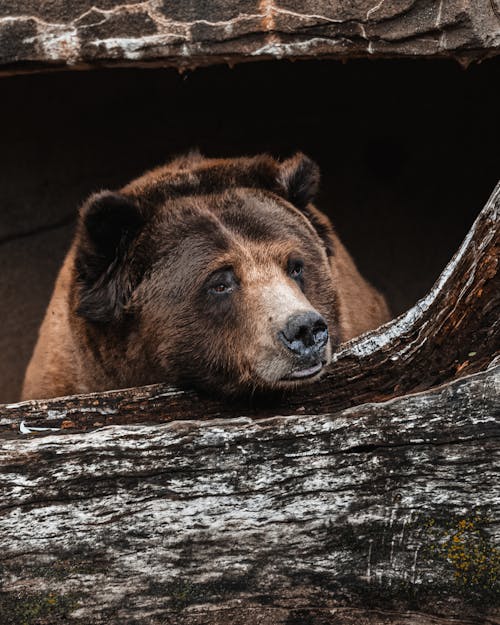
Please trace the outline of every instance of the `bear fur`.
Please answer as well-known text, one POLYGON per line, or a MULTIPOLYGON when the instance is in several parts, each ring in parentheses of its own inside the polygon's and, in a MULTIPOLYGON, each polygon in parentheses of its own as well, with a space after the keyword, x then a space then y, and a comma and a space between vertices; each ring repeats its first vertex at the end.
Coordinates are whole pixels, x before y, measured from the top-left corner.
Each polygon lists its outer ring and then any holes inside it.
POLYGON ((318 378, 336 346, 389 320, 385 298, 363 279, 327 217, 312 205, 319 181, 318 166, 301 153, 281 162, 267 155, 229 159, 210 159, 193 152, 141 176, 116 193, 107 191, 92 195, 82 208, 74 240, 60 272, 25 377, 22 399, 43 398, 163 382, 182 387, 200 387, 227 394, 252 392, 258 389, 287 388, 318 378))

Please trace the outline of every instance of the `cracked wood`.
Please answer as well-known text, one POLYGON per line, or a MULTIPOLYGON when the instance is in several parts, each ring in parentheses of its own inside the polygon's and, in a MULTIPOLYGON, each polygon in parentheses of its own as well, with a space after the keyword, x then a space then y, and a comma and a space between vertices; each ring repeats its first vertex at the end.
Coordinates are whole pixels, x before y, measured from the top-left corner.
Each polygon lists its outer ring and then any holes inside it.
POLYGON ((311 0, 305 3, 297 0, 239 0, 235 2, 168 2, 153 0, 134 0, 124 3, 113 0, 71 3, 60 0, 43 3, 27 0, 13 2, 9 0, 0 5, 0 71, 6 73, 55 67, 84 67, 107 64, 151 64, 187 68, 223 62, 232 63, 251 60, 284 58, 288 59, 415 56, 455 58, 464 63, 498 54, 500 46, 500 22, 497 0, 403 0, 360 0, 348 3, 339 1, 311 0))
POLYGON ((381 403, 361 405, 336 414, 278 417, 257 421, 248 418, 149 425, 110 426, 89 433, 25 437, 3 442, 0 454, 0 526, 2 587, 0 613, 10 615, 5 625, 40 622, 24 618, 24 610, 36 604, 49 623, 96 623, 201 624, 246 623, 253 618, 265 625, 299 623, 499 623, 500 538, 498 485, 500 480, 500 364, 429 391, 381 403))

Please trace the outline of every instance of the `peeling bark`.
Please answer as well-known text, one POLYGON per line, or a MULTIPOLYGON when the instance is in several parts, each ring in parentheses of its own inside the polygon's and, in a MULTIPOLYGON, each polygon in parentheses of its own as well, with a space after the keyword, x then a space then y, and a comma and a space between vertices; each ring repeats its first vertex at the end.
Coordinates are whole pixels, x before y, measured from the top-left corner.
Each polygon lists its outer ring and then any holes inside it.
POLYGON ((239 0, 235 2, 158 2, 154 0, 135 0, 125 3, 110 0, 70 3, 59 0, 48 3, 18 0, 3 2, 0 8, 0 70, 10 72, 55 67, 81 67, 106 64, 151 64, 187 68, 223 62, 232 63, 251 60, 285 58, 289 59, 417 56, 455 58, 465 63, 497 54, 500 46, 500 25, 498 0, 439 0, 360 0, 353 2, 310 0, 306 3, 295 0, 239 0))

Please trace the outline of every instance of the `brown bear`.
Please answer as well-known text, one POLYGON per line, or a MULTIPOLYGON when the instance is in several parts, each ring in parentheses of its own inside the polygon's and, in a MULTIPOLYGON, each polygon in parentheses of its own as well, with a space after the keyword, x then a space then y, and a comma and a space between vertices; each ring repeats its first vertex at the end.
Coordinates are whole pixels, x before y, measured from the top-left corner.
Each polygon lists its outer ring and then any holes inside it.
POLYGON ((199 387, 229 394, 290 387, 319 378, 338 344, 388 321, 389 313, 383 297, 363 279, 326 217, 311 204, 319 183, 318 166, 301 153, 281 162, 267 155, 229 159, 210 159, 193 152, 145 174, 117 192, 104 191, 92 196, 82 207, 74 241, 62 267, 24 380, 23 399, 42 398, 163 382, 182 387, 199 387))

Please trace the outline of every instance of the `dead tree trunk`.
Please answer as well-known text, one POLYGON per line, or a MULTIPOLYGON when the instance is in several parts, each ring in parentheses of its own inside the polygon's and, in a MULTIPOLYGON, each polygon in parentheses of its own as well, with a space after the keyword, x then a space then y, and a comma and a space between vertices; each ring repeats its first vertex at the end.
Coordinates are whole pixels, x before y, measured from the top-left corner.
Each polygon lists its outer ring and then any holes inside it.
POLYGON ((325 379, 295 397, 263 399, 256 405, 234 405, 159 386, 0 407, 0 528, 1 620, 6 625, 45 623, 238 624, 368 623, 373 624, 500 623, 500 340, 499 231, 500 185, 429 295, 403 316, 342 348, 325 379), (52 427, 56 430, 26 433, 30 427, 52 427))

